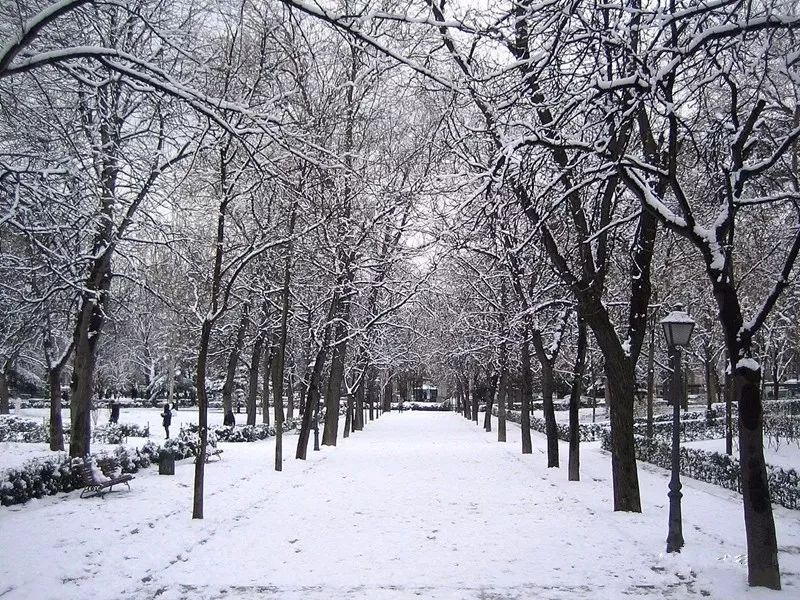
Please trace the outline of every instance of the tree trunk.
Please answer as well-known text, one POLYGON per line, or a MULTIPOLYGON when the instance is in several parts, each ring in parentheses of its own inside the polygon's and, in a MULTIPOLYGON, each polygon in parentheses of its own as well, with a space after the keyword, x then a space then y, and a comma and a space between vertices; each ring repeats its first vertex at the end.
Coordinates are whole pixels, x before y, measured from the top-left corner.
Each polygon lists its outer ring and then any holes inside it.
POLYGON ((282 471, 282 449, 283 435, 284 411, 282 395, 283 387, 283 352, 279 349, 272 363, 272 382, 273 402, 275 414, 275 430, 276 434, 275 445, 275 458, 274 467, 276 471, 282 471))
POLYGON ((486 432, 492 432, 492 413, 494 402, 494 396, 496 391, 498 375, 496 374, 492 376, 489 386, 488 385, 485 391, 485 405, 484 428, 486 432))
POLYGON ((271 376, 273 358, 272 345, 270 342, 269 350, 263 353, 263 358, 262 393, 262 423, 266 425, 270 425, 270 405, 269 401, 270 393, 269 384, 271 376))
POLYGON ((59 364, 48 371, 48 377, 50 401, 49 445, 51 451, 64 451, 64 439, 61 409, 61 375, 62 367, 59 364))
POLYGON ((773 396, 773 400, 777 401, 779 397, 780 382, 779 381, 779 371, 777 350, 774 350, 772 357, 772 374, 773 378, 772 385, 773 389, 772 392, 773 396))
POLYGON ((248 372, 248 387, 247 412, 247 417, 246 424, 253 427, 256 423, 257 403, 259 376, 264 339, 263 331, 257 334, 253 344, 252 352, 248 372))
POLYGON ((10 360, 5 360, 2 367, 0 370, 0 414, 10 414, 10 409, 9 398, 10 396, 8 384, 8 376, 10 369, 10 360))
POLYGON ((287 375, 288 380, 287 383, 287 412, 286 417, 290 420, 294 418, 294 396, 295 378, 293 373, 294 372, 290 370, 287 375))
POLYGON ((353 419, 353 431, 359 431, 363 430, 364 422, 364 409, 365 391, 367 383, 366 380, 369 370, 366 364, 361 379, 355 391, 355 405, 353 419))
POLYGON ((373 421, 375 416, 375 404, 377 389, 375 382, 375 368, 371 366, 367 373, 368 377, 367 386, 367 401, 369 409, 368 412, 368 417, 369 421, 373 421))
POLYGON ((759 393, 761 372, 744 366, 738 366, 735 371, 734 380, 734 392, 736 396, 739 410, 739 457, 741 469, 745 524, 747 536, 748 576, 749 586, 762 586, 779 590, 781 586, 777 550, 777 543, 763 449, 763 419, 761 399, 759 393))
POLYGON ((176 362, 174 354, 170 354, 168 366, 169 371, 168 374, 168 383, 167 390, 168 394, 167 401, 171 407, 174 405, 174 390, 175 378, 176 362))
POLYGON ((683 411, 688 411, 688 401, 689 379, 689 374, 688 365, 684 365, 684 371, 681 378, 681 407, 683 411))
POLYGON ((606 384, 610 398, 610 409, 613 487, 614 493, 614 509, 618 511, 641 512, 641 504, 639 492, 638 477, 633 439, 633 401, 635 389, 635 381, 632 370, 621 368, 619 363, 606 360, 606 384))
POLYGON ((70 416, 71 420, 70 443, 70 456, 74 458, 87 456, 91 450, 91 414, 96 362, 96 349, 105 320, 105 309, 111 278, 110 264, 108 267, 98 266, 101 271, 96 277, 90 277, 90 282, 99 279, 95 294, 88 290, 83 295, 75 332, 75 349, 70 394, 70 416))
POLYGON ((647 363, 647 412, 646 435, 647 439, 652 439, 653 435, 653 412, 655 388, 655 323, 653 322, 650 329, 650 336, 647 363))
POLYGON ((555 353, 548 355, 540 331, 533 329, 531 333, 531 340, 534 345, 536 355, 541 367, 543 408, 547 441, 547 450, 548 468, 559 467, 559 456, 558 435, 553 398, 555 353))
MULTIPOLYGON (((733 377, 730 371, 730 366, 725 371, 724 383, 725 405, 725 420, 726 442, 726 454, 732 456, 733 450, 732 446, 733 434, 733 430, 732 407, 734 394, 733 383, 733 377)), ((730 365, 729 359, 727 364, 730 365)))
POLYGON ((195 462, 195 471, 193 497, 193 519, 204 519, 204 470, 206 459, 206 449, 208 438, 208 421, 207 417, 208 405, 206 386, 207 357, 213 322, 207 318, 202 324, 198 356, 196 381, 197 387, 197 395, 199 410, 198 424, 199 428, 199 450, 195 462))
POLYGON ((408 391, 408 379, 406 374, 401 374, 398 378, 398 389, 399 401, 403 402, 407 401, 408 391))
POLYGON ((348 438, 352 428, 353 422, 353 402, 352 395, 348 394, 347 396, 345 418, 345 423, 343 433, 343 438, 348 438))
POLYGON ((577 337, 573 384, 570 396, 569 437, 568 481, 580 481, 580 435, 579 416, 580 400, 583 389, 583 377, 585 369, 586 343, 586 326, 582 318, 578 315, 577 324, 577 337))
MULTIPOLYGON (((337 442, 339 419, 341 388, 344 372, 344 364, 347 342, 342 342, 335 345, 332 354, 330 372, 325 397, 325 420, 322 441, 322 445, 335 446, 337 442)), ((336 328, 337 334, 335 339, 340 340, 347 335, 347 328, 340 323, 336 328)))
MULTIPOLYGON (((471 409, 470 390, 469 377, 466 375, 462 375, 463 385, 463 404, 464 416, 467 420, 471 420, 471 409)), ((471 391, 474 393, 474 390, 471 391)))
POLYGON ((282 471, 282 449, 284 416, 283 403, 283 390, 285 359, 288 334, 288 322, 290 303, 290 292, 291 268, 293 253, 292 237, 294 233, 296 218, 296 204, 292 203, 288 227, 288 235, 289 241, 286 246, 281 308, 281 319, 277 349, 272 371, 272 383, 275 408, 276 448, 275 457, 275 471, 282 471))
POLYGON ((530 427, 530 412, 533 384, 532 378, 529 333, 529 329, 526 324, 521 350, 522 387, 521 408, 521 424, 522 454, 532 454, 532 445, 530 427))
POLYGON ((507 372, 504 368, 500 376, 498 395, 498 442, 507 442, 506 421, 506 400, 508 385, 508 377, 507 372))
POLYGON ((328 336, 326 336, 323 345, 319 348, 312 371, 306 394, 306 399, 297 446, 296 457, 298 459, 305 460, 307 456, 307 448, 312 425, 316 425, 317 414, 317 410, 320 400, 319 388, 327 352, 327 342, 328 336))
POLYGON ((389 372, 386 383, 383 390, 383 403, 382 412, 391 412, 391 404, 393 388, 393 374, 389 372))
POLYGON ((704 372, 707 401, 707 415, 710 416, 712 409, 712 405, 716 400, 717 393, 715 386, 716 382, 714 378, 715 367, 713 357, 713 353, 710 344, 705 344, 704 349, 704 355, 703 359, 704 365, 704 372))
POLYGON ((594 315, 595 321, 593 326, 585 311, 579 309, 587 324, 592 326, 593 333, 605 359, 605 371, 606 403, 609 409, 611 426, 612 471, 615 511, 641 512, 641 508, 633 431, 635 388, 635 365, 630 355, 622 348, 615 330, 606 319, 599 319, 594 315))
POLYGON ((472 420, 477 425, 479 421, 478 412, 480 401, 484 394, 484 382, 479 383, 478 377, 477 373, 473 375, 473 382, 472 386, 473 390, 471 408, 472 420))
POLYGON ((236 338, 234 346, 231 351, 228 359, 225 379, 222 392, 223 402, 223 413, 226 419, 233 413, 233 409, 232 400, 235 382, 235 377, 241 350, 243 345, 247 330, 249 321, 249 304, 245 303, 243 307, 236 338))
POLYGON ((550 360, 541 361, 542 373, 542 387, 543 405, 547 442, 547 452, 548 468, 559 468, 559 456, 558 435, 553 398, 553 389, 554 381, 553 366, 550 360))

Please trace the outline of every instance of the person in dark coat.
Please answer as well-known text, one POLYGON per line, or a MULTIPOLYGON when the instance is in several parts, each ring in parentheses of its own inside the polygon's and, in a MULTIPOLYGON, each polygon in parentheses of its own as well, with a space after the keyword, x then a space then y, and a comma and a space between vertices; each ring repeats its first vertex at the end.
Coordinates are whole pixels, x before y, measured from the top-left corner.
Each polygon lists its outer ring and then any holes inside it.
POLYGON ((170 405, 168 404, 164 404, 164 408, 161 415, 163 420, 162 423, 166 434, 166 438, 169 438, 169 428, 171 424, 172 413, 170 409, 170 405))

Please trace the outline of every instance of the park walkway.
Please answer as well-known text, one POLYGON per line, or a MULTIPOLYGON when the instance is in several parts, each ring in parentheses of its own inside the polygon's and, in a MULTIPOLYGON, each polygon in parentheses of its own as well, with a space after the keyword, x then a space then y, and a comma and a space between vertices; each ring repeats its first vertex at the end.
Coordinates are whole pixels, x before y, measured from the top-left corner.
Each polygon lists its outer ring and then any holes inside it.
MULTIPOLYGON (((685 551, 679 556, 663 554, 666 525, 666 476, 650 466, 640 468, 645 513, 637 516, 612 512, 609 458, 594 445, 585 447, 582 483, 566 482, 566 469, 545 469, 544 438, 535 435, 533 455, 519 455, 519 429, 509 424, 509 442, 504 444, 454 413, 387 413, 333 449, 310 454, 306 463, 287 458, 283 474, 272 472, 272 443, 226 444, 224 461, 207 465, 206 520, 190 520, 192 464, 179 463, 175 477, 160 477, 152 470, 133 481, 133 491, 110 495, 105 499, 50 498, 0 513, 0 599, 17 598, 301 599, 464 599, 739 598, 745 590, 746 570, 740 558, 745 549, 739 497, 704 483, 685 489, 685 551)), ((788 551, 781 556, 787 598, 798 589, 800 530, 796 514, 778 508, 779 544, 788 551)), ((295 437, 287 437, 287 452, 293 454, 295 437)), ((768 592, 756 592, 747 599, 767 597, 768 592)))

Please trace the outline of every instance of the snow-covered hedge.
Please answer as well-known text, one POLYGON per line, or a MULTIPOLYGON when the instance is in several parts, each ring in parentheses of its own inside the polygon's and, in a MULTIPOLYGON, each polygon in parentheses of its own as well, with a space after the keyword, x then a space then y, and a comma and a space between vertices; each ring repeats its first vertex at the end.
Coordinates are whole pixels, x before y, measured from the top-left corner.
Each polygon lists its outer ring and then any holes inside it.
MULTIPOLYGON (((198 431, 198 427, 190 425, 189 430, 181 429, 177 437, 168 439, 165 442, 162 452, 168 452, 177 460, 194 457, 199 453, 200 445, 200 437, 198 431)), ((217 436, 214 431, 209 430, 207 438, 207 444, 212 448, 216 448, 218 440, 217 436)))
POLYGON ((14 442, 37 443, 49 441, 49 432, 43 423, 14 415, 0 415, 0 442, 14 442))
MULTIPOLYGON (((213 433, 216 439, 225 442, 252 442, 266 439, 275 436, 276 432, 274 425, 259 424, 254 425, 234 426, 220 426, 209 429, 209 434, 213 433)), ((297 429, 299 425, 297 419, 288 419, 283 422, 282 431, 287 432, 292 431, 297 429)), ((199 430, 198 425, 190 424, 187 431, 196 434, 199 430)))
MULTIPOLYGON (((681 446, 680 451, 680 472, 684 475, 702 481, 714 484, 741 493, 741 468, 738 460, 732 456, 681 446)), ((800 509, 800 475, 793 469, 786 470, 773 466, 767 465, 767 471, 771 501, 791 509, 800 509)), ((671 444, 655 439, 650 439, 636 435, 635 440, 636 458, 667 469, 671 469, 671 444)), ((611 444, 610 431, 604 430, 601 434, 601 446, 606 450, 610 450, 611 444)))
MULTIPOLYGON (((406 402, 403 402, 403 410, 422 411, 452 411, 452 405, 450 401, 436 402, 423 402, 410 401, 406 402)), ((392 410, 399 410, 399 403, 392 403, 391 406, 392 410)))
MULTIPOLYGON (((50 398, 22 398, 19 405, 23 408, 48 409, 50 408, 50 398)), ((69 402, 62 399, 60 404, 62 409, 69 409, 69 402)), ((17 402, 15 398, 13 402, 17 402)))
MULTIPOLYGON (((695 441, 713 439, 720 439, 725 437, 724 423, 720 421, 710 423, 705 418, 694 420, 681 420, 679 427, 682 441, 695 441)), ((653 437, 665 441, 670 441, 672 433, 672 422, 671 421, 654 421, 653 426, 653 437)), ((646 435, 646 425, 636 421, 634 424, 634 434, 644 436, 646 435)))
POLYGON ((790 440, 800 440, 800 415, 786 415, 764 414, 764 430, 765 434, 776 439, 783 438, 790 440))
MULTIPOLYGON (((682 421, 687 421, 706 420, 709 422, 715 422, 724 415, 724 405, 721 413, 716 409, 712 409, 710 415, 705 411, 682 411, 680 417, 682 421)), ((673 416, 670 407, 670 412, 656 414, 652 417, 654 423, 666 422, 671 423, 673 416)), ((646 425, 647 421, 646 417, 634 419, 635 424, 642 424, 646 425)))
MULTIPOLYGON (((19 468, 7 469, 0 474, 0 503, 4 506, 24 503, 31 499, 84 488, 81 470, 83 459, 72 459, 63 452, 53 457, 29 461, 19 468)), ((157 460, 159 448, 149 440, 141 449, 131 449, 119 446, 111 453, 104 452, 92 455, 105 474, 121 469, 123 473, 134 473, 143 468, 149 467, 151 463, 157 460)))
POLYGON ((113 424, 113 422, 108 424, 99 426, 93 430, 92 435, 96 440, 111 444, 121 444, 127 437, 137 437, 150 438, 149 425, 141 426, 136 424, 124 423, 113 424))
MULTIPOLYGON (((580 441, 585 442, 595 441, 599 438, 600 432, 606 429, 605 425, 598 423, 590 424, 579 424, 580 441)), ((531 415, 531 429, 546 434, 546 425, 544 419, 539 418, 531 415)), ((569 441, 569 427, 561 423, 557 423, 558 438, 564 441, 569 441)), ((506 410, 506 420, 521 424, 521 411, 506 410)), ((492 411, 493 415, 497 417, 497 409, 495 406, 492 411)))

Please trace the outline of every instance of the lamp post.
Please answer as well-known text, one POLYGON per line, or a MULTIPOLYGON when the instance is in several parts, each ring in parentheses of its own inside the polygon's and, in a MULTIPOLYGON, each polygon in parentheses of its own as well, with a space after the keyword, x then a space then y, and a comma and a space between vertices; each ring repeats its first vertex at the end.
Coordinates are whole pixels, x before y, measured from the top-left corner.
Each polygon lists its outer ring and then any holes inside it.
POLYGON ((672 447, 671 452, 671 476, 669 486, 669 515, 667 545, 667 553, 679 552, 684 544, 682 532, 681 500, 682 496, 679 470, 680 464, 680 439, 679 434, 682 385, 681 346, 688 346, 695 322, 683 309, 679 303, 669 315, 660 321, 670 353, 672 373, 670 389, 673 407, 672 447))

